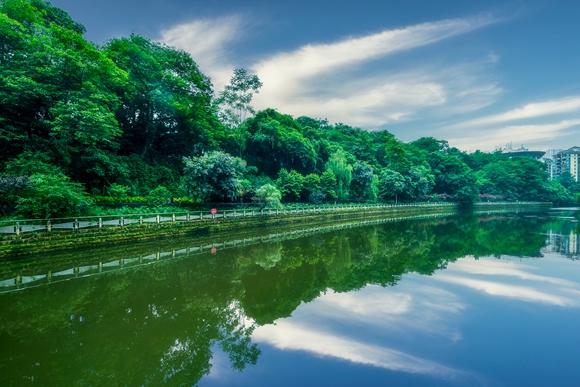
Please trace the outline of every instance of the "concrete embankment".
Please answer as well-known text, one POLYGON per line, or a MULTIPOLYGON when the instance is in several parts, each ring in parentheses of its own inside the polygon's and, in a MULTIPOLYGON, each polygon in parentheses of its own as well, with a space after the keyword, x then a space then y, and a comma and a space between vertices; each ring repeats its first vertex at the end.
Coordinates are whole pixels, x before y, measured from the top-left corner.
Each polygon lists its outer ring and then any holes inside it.
MULTIPOLYGON (((92 228, 79 228, 71 230, 56 230, 21 233, 4 236, 0 239, 0 257, 14 257, 31 254, 35 252, 82 248, 92 246, 101 246, 166 238, 173 238, 197 235, 213 235, 217 233, 245 230, 252 228, 261 229, 275 227, 309 226, 337 221, 343 219, 370 219, 433 214, 450 214, 460 210, 459 206, 446 204, 420 204, 416 205, 402 205, 355 207, 339 207, 284 211, 270 211, 259 214, 247 214, 247 216, 228 216, 208 218, 202 216, 192 220, 177 220, 160 223, 140 223, 123 226, 115 226, 92 228)), ((540 209, 550 208, 550 203, 478 203, 473 207, 473 211, 492 211, 513 208, 514 211, 529 211, 535 208, 540 209)))

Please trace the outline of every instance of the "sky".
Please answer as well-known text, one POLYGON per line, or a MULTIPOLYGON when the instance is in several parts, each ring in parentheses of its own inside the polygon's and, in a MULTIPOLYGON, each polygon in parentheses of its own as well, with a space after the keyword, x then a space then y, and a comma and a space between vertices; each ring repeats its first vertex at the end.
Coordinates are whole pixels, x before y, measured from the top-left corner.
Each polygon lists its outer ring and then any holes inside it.
POLYGON ((201 71, 210 77, 217 93, 228 83, 235 68, 244 68, 261 78, 263 86, 252 102, 256 109, 274 108, 280 113, 326 119, 331 123, 342 123, 368 130, 387 130, 403 141, 412 141, 424 136, 448 140, 450 145, 466 151, 489 151, 512 142, 515 149, 523 145, 531 150, 564 149, 580 144, 580 2, 576 0, 406 0, 310 1, 156 0, 52 0, 52 4, 61 8, 87 27, 86 38, 100 45, 110 39, 136 33, 189 52, 201 71))

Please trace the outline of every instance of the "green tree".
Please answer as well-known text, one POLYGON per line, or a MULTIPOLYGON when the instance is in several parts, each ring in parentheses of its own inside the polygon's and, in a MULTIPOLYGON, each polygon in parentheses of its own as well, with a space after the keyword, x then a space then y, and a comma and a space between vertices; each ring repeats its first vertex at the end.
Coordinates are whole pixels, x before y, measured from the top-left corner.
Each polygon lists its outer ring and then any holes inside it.
POLYGON ((316 152, 311 142, 302 135, 300 126, 291 116, 281 114, 272 109, 265 109, 246 121, 246 126, 248 133, 248 139, 245 158, 251 165, 255 165, 259 170, 274 179, 281 169, 295 170, 302 174, 312 173, 316 164, 316 152))
POLYGON ((29 191, 22 195, 17 201, 16 212, 26 217, 39 218, 47 218, 79 215, 87 211, 92 202, 90 198, 83 189, 81 184, 73 182, 63 174, 58 173, 56 174, 34 174, 30 176, 30 186, 29 191))
POLYGON ((303 187, 303 183, 304 177, 300 174, 294 170, 292 170, 289 172, 285 169, 281 169, 276 183, 280 190, 282 194, 284 199, 292 201, 296 201, 300 199, 300 197, 303 187))
POLYGON ((456 157, 451 155, 447 155, 439 153, 430 153, 427 158, 430 166, 433 172, 435 185, 433 191, 438 194, 445 194, 450 195, 453 200, 466 204, 473 203, 478 197, 479 193, 477 185, 477 179, 475 174, 472 169, 456 157))
POLYGON ((237 199, 243 176, 246 171, 246 162, 239 158, 220 151, 213 151, 199 157, 183 157, 184 165, 185 188, 189 196, 202 200, 223 201, 231 201, 237 199))
POLYGON ((337 178, 332 170, 327 170, 323 172, 320 178, 321 192, 329 198, 336 200, 337 199, 337 195, 335 190, 337 185, 337 178))
POLYGON ((380 195, 386 198, 394 198, 396 203, 398 201, 398 197, 406 191, 407 187, 407 179, 400 173, 396 171, 389 169, 384 169, 381 173, 379 180, 379 195, 380 195))
POLYGON ((326 164, 326 169, 332 171, 336 177, 337 183, 335 190, 338 200, 343 201, 348 199, 348 190, 352 180, 352 165, 348 164, 347 159, 347 155, 345 151, 340 148, 334 153, 333 153, 326 164))
POLYGON ((313 173, 305 176, 303 181, 303 185, 302 198, 306 200, 310 198, 313 193, 321 191, 321 180, 319 175, 313 173))
POLYGON ((170 203, 172 198, 171 192, 167 188, 163 186, 158 186, 157 188, 151 191, 147 197, 147 201, 149 205, 156 207, 160 207, 170 203))
POLYGON ((132 34, 129 38, 112 39, 104 46, 103 51, 116 65, 128 74, 126 86, 118 90, 122 102, 121 106, 116 112, 116 117, 123 131, 120 151, 122 155, 137 154, 142 158, 152 159, 170 156, 177 164, 181 157, 199 153, 203 150, 215 148, 218 142, 224 138, 226 132, 213 113, 212 103, 213 93, 209 78, 200 72, 197 65, 187 53, 150 40, 138 35, 132 34))
POLYGON ((234 69, 234 74, 231 79, 229 84, 225 86, 224 90, 220 92, 219 97, 214 101, 221 109, 220 118, 223 123, 230 128, 235 128, 242 124, 245 120, 248 114, 255 114, 255 111, 251 105, 251 101, 253 97, 254 93, 258 93, 260 88, 263 86, 257 75, 251 75, 243 68, 234 69))
POLYGON ((60 165, 69 176, 88 185, 96 184, 102 187, 107 179, 116 174, 115 153, 120 132, 114 116, 115 109, 120 105, 115 91, 125 83, 126 73, 119 69, 94 45, 83 38, 85 27, 72 20, 67 13, 42 0, 5 0, 0 3, 0 111, 0 161, 5 161, 27 151, 47 151, 54 164, 60 165))
POLYGON ((369 195, 372 196, 372 188, 373 180, 375 176, 372 167, 365 163, 358 162, 353 165, 352 171, 352 180, 350 185, 351 193, 352 193, 351 197, 362 199, 370 199, 369 195))
POLYGON ((267 206, 269 206, 281 209, 283 207, 281 203, 282 194, 278 188, 271 184, 265 184, 256 190, 255 195, 255 201, 262 203, 260 210, 264 209, 267 206))

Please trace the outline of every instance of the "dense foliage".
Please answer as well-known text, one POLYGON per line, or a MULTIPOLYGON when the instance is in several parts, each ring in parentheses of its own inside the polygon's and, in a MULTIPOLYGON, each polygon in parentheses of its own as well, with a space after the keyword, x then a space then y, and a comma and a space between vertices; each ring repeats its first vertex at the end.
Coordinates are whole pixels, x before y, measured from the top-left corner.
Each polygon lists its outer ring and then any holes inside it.
POLYGON ((524 158, 507 159, 500 154, 475 153, 467 154, 449 146, 446 141, 427 138, 404 144, 387 131, 369 132, 341 123, 332 125, 325 120, 303 117, 295 118, 271 109, 255 112, 251 105, 252 96, 263 86, 258 77, 241 68, 235 70, 230 84, 216 96, 209 78, 201 72, 189 54, 138 35, 110 40, 100 47, 84 39, 85 28, 62 10, 42 0, 0 0, 0 198, 3 215, 38 216, 69 215, 90 207, 92 198, 104 195, 115 197, 147 196, 154 191, 170 197, 189 197, 192 202, 258 200, 267 196, 256 194, 257 190, 268 184, 277 189, 285 202, 450 200, 467 204, 480 200, 537 200, 569 202, 580 195, 580 185, 567 175, 550 182, 540 161, 524 158), (39 158, 46 167, 41 171, 13 166, 35 163, 39 158), (54 184, 57 192, 45 193, 42 183, 54 184), (74 201, 70 205, 62 206, 48 197, 74 201))

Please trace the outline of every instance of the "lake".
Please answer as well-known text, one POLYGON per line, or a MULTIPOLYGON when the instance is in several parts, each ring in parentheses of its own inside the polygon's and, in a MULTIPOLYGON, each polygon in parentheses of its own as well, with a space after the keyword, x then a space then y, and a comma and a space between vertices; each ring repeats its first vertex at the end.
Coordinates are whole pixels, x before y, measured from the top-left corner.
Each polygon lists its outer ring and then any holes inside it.
POLYGON ((0 273, 0 386, 394 386, 578 386, 580 381, 580 251, 578 214, 573 211, 545 213, 518 213, 452 214, 405 219, 338 220, 332 223, 305 227, 245 230, 241 233, 209 235, 48 254, 2 261, 0 273))

